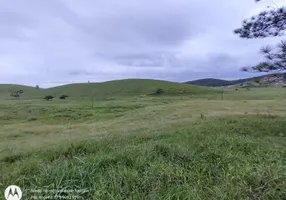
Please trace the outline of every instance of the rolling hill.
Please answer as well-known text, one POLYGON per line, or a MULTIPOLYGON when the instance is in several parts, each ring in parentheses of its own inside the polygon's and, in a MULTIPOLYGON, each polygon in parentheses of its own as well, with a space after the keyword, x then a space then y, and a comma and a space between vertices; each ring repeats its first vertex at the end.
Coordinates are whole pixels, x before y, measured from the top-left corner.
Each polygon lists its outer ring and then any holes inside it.
POLYGON ((24 91, 23 98, 31 98, 42 97, 45 95, 53 95, 57 97, 63 94, 75 97, 90 97, 91 93, 98 97, 121 96, 132 96, 150 94, 155 92, 159 88, 163 90, 166 95, 193 94, 199 95, 217 93, 218 91, 210 88, 185 84, 159 80, 143 79, 125 79, 123 80, 119 80, 109 81, 101 83, 81 83, 65 85, 46 89, 37 89, 30 87, 24 86, 4 85, 0 85, 0 96, 9 97, 10 93, 8 92, 12 90, 23 89, 24 91))
POLYGON ((6 98, 10 96, 11 92, 19 90, 23 90, 25 92, 25 96, 27 95, 31 95, 36 93, 37 91, 37 89, 33 87, 23 85, 9 84, 0 84, 0 97, 1 99, 6 98))
POLYGON ((161 80, 143 79, 130 79, 116 80, 99 83, 78 83, 60 86, 44 89, 37 89, 33 87, 21 85, 7 84, 0 84, 0 99, 10 98, 11 91, 24 90, 24 94, 21 95, 22 98, 42 98, 46 95, 51 95, 58 97, 63 94, 71 96, 75 98, 79 97, 81 98, 90 97, 92 93, 96 97, 127 96, 134 96, 150 94, 154 93, 159 88, 163 90, 166 95, 179 95, 183 94, 188 95, 201 95, 218 93, 218 90, 206 87, 214 87, 235 85, 242 84, 250 84, 254 83, 254 80, 259 80, 261 84, 259 84, 264 86, 273 85, 286 85, 286 73, 277 75, 275 74, 266 75, 243 79, 233 80, 226 80, 209 78, 190 81, 183 83, 179 83, 161 80))
POLYGON ((22 85, 10 84, 0 84, 0 93, 4 93, 8 91, 12 91, 21 90, 21 89, 26 91, 30 91, 29 92, 37 89, 34 88, 29 86, 22 85))
POLYGON ((258 76, 249 78, 234 80, 228 80, 216 79, 210 78, 202 79, 191 81, 186 82, 186 84, 196 85, 199 86, 214 87, 227 86, 241 84, 248 82, 251 82, 256 79, 257 80, 261 80, 264 84, 265 85, 275 85, 276 81, 274 79, 272 82, 268 82, 268 79, 275 77, 276 77, 277 81, 281 81, 280 79, 284 80, 285 83, 286 81, 286 73, 282 74, 273 74, 258 76))
POLYGON ((226 86, 238 84, 243 83, 250 80, 251 79, 244 79, 234 80, 232 81, 219 79, 209 78, 205 78, 207 79, 202 79, 191 81, 186 82, 186 84, 196 85, 198 86, 213 87, 226 86))

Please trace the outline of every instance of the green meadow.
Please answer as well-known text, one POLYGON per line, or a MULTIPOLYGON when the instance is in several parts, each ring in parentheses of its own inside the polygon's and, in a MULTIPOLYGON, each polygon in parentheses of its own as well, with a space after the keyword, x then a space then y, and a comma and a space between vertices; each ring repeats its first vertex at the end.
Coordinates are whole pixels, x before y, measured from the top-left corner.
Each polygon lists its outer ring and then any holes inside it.
POLYGON ((286 199, 286 88, 240 88, 236 91, 234 87, 224 88, 223 93, 221 88, 213 88, 201 87, 164 81, 130 79, 103 83, 75 84, 46 89, 36 89, 32 87, 13 85, 0 85, 0 199, 4 199, 4 189, 10 185, 17 185, 23 190, 23 199, 29 199, 33 196, 43 200, 49 197, 69 199, 228 199, 286 199), (9 91, 22 89, 25 91, 18 100, 11 97, 9 91), (49 101, 44 100, 45 95, 52 95, 56 97, 49 101), (165 92, 159 96, 153 94, 159 88, 165 92), (61 100, 57 97, 64 94, 70 96, 65 100, 61 100))

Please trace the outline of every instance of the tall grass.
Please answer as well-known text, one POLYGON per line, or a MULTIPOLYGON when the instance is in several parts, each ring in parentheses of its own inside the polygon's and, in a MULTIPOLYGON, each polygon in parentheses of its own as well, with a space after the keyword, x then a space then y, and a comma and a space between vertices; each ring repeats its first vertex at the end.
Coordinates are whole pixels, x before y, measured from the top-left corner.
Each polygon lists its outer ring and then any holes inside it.
POLYGON ((34 195, 43 197, 43 195, 79 196, 83 199, 286 199, 286 118, 272 115, 244 115, 246 116, 210 117, 191 121, 183 126, 165 129, 151 133, 134 132, 127 135, 107 136, 101 139, 89 141, 75 142, 72 148, 67 144, 49 150, 45 149, 6 157, 1 160, 0 179, 4 186, 16 184, 23 188, 25 199, 34 195), (42 191, 36 193, 36 188, 42 191), (59 193, 60 190, 66 190, 59 193))

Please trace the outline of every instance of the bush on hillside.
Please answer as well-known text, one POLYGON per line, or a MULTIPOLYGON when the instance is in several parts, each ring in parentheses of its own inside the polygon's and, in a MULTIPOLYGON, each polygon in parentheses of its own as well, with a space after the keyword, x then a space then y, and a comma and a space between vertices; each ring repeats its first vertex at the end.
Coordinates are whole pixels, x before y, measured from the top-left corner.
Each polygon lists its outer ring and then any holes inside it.
POLYGON ((54 98, 52 95, 48 95, 47 97, 46 95, 44 99, 46 100, 50 100, 54 98))
POLYGON ((21 94, 25 91, 21 90, 16 90, 18 91, 11 92, 10 96, 14 97, 15 98, 19 98, 20 97, 20 93, 21 94))
POLYGON ((155 94, 159 95, 164 93, 164 90, 160 88, 158 88, 155 93, 155 94))
POLYGON ((66 95, 62 95, 58 98, 63 100, 70 96, 66 95))

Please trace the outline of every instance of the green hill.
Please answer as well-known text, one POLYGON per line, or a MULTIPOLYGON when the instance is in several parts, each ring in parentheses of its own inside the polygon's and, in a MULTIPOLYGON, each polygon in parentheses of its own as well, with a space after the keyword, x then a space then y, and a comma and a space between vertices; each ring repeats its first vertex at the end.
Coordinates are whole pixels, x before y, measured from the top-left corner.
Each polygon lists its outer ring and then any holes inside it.
POLYGON ((29 86, 22 85, 10 84, 0 84, 0 93, 1 93, 9 91, 14 91, 22 89, 26 91, 32 91, 37 89, 29 86))
POLYGON ((95 97, 122 96, 132 96, 150 94, 155 92, 159 88, 163 90, 165 95, 176 95, 185 94, 189 95, 194 94, 198 95, 201 94, 210 94, 219 92, 210 88, 189 85, 187 84, 171 82, 167 81, 146 79, 125 79, 123 80, 119 80, 109 81, 101 83, 83 83, 64 85, 46 89, 36 89, 31 87, 21 86, 14 87, 13 85, 0 85, 2 96, 9 96, 9 90, 18 89, 24 88, 23 98, 39 97, 43 97, 45 95, 53 95, 57 97, 63 94, 68 95, 72 97, 90 97, 91 93, 93 93, 95 97))
POLYGON ((109 81, 101 83, 89 83, 91 84, 83 83, 60 86, 48 89, 46 92, 55 95, 59 95, 63 93, 70 95, 74 95, 82 97, 89 97, 92 91, 96 96, 128 96, 149 94, 154 93, 158 88, 162 89, 165 93, 167 95, 190 94, 196 94, 215 93, 216 91, 209 88, 201 87, 197 86, 193 86, 185 84, 166 81, 146 79, 126 79, 120 80, 109 81))
POLYGON ((9 84, 0 84, 0 97, 1 99, 6 98, 8 98, 10 96, 11 92, 19 90, 23 90, 24 92, 23 96, 27 96, 34 95, 37 91, 37 89, 33 87, 23 85, 9 84))

